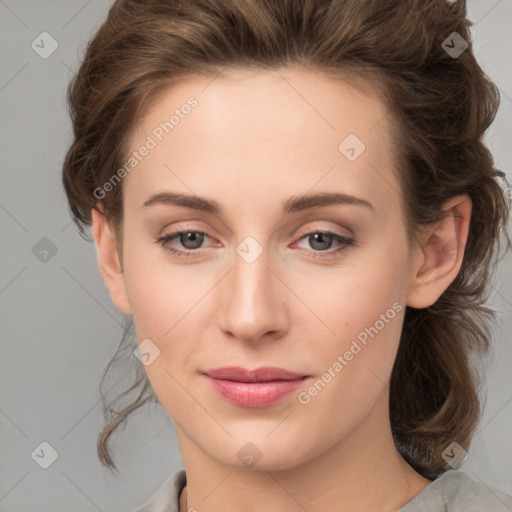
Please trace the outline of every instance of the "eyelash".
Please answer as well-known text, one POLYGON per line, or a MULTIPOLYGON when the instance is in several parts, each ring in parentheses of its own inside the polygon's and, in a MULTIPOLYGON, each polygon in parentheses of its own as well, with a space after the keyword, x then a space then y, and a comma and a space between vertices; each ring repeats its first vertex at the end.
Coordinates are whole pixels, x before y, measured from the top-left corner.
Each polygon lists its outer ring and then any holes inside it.
MULTIPOLYGON (((326 258, 339 256, 353 246, 357 245, 356 240, 342 236, 330 231, 320 230, 314 230, 300 233, 299 241, 311 235, 318 234, 333 236, 334 240, 342 244, 339 248, 331 252, 314 250, 306 250, 306 255, 315 258, 326 258)), ((194 230, 190 229, 188 230, 177 231, 157 238, 155 243, 159 243, 163 248, 178 256, 189 257, 195 257, 200 255, 197 250, 193 251, 184 251, 170 247, 164 245, 181 235, 192 232, 212 238, 205 232, 201 230, 194 230)))

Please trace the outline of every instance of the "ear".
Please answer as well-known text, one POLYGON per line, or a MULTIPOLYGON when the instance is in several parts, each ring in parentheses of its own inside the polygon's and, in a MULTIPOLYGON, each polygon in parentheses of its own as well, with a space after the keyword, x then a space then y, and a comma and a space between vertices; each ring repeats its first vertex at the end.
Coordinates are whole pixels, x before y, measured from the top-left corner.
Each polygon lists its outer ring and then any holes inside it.
POLYGON ((419 309, 428 307, 435 303, 457 275, 461 267, 468 234, 472 207, 471 198, 466 194, 461 194, 445 201, 441 207, 446 216, 431 227, 424 235, 420 247, 416 249, 411 270, 412 270, 409 289, 406 300, 408 306, 419 309))
MULTIPOLYGON (((98 261, 100 272, 113 300, 114 304, 123 312, 127 314, 132 313, 127 294, 122 266, 120 262, 115 238, 104 215, 92 208, 92 231, 97 251, 98 261)), ((103 211, 98 203, 97 208, 103 211)))

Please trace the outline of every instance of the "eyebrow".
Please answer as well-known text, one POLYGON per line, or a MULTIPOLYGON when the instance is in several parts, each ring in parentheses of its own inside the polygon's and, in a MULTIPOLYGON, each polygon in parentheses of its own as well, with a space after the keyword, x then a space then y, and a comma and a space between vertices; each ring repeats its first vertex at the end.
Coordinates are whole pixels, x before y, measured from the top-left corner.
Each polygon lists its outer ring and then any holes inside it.
MULTIPOLYGON (((283 203, 282 208, 282 212, 284 215, 305 210, 324 206, 335 205, 359 205, 367 207, 375 212, 374 206, 368 201, 358 197, 343 193, 316 193, 302 196, 293 196, 283 203)), ((217 215, 221 214, 222 210, 219 204, 214 200, 208 199, 195 195, 167 192, 162 192, 151 196, 143 203, 143 208, 148 208, 157 204, 163 204, 174 205, 217 215)))

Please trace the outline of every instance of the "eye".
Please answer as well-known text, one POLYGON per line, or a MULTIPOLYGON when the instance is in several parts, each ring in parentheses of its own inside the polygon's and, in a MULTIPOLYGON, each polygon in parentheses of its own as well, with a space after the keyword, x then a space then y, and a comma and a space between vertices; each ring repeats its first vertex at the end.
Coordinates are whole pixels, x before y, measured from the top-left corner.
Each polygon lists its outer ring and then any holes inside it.
POLYGON ((201 255, 196 249, 200 248, 204 241, 205 237, 210 238, 206 232, 198 230, 183 230, 167 234, 161 237, 157 238, 156 242, 170 252, 178 255, 191 257, 201 255), (179 239, 178 240, 186 250, 184 251, 168 245, 175 239, 179 239))
MULTIPOLYGON (((306 254, 315 258, 326 258, 333 257, 347 250, 352 246, 358 245, 354 239, 339 235, 333 232, 320 230, 309 231, 301 233, 300 242, 306 238, 313 250, 306 249, 306 254), (334 250, 328 251, 326 250, 332 247, 333 243, 337 243, 340 246, 334 250)), ((178 256, 189 257, 194 257, 201 256, 203 252, 196 250, 201 248, 206 238, 212 238, 206 232, 199 230, 180 230, 157 238, 156 242, 160 244, 165 249, 178 256), (170 243, 177 240, 185 250, 171 246, 170 243)), ((292 246, 296 246, 299 242, 295 242, 292 246)))
MULTIPOLYGON (((326 258, 333 257, 347 250, 352 246, 357 245, 355 240, 338 234, 333 232, 320 230, 315 230, 303 234, 299 240, 300 241, 307 239, 307 241, 314 250, 310 250, 306 249, 306 254, 315 258, 326 258), (328 252, 325 250, 331 248, 333 242, 338 243, 339 247, 334 250, 328 252)), ((296 245, 299 242, 295 242, 296 245)))

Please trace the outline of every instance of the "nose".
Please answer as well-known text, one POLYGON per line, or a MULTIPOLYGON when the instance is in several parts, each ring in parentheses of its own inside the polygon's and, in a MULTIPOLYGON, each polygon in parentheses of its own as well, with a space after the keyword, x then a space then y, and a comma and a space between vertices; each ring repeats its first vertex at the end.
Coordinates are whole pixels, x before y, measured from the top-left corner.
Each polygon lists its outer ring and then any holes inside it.
POLYGON ((218 320, 220 329, 228 335, 247 343, 255 343, 264 339, 276 339, 283 336, 288 328, 289 317, 287 307, 286 288, 276 274, 276 269, 270 268, 271 260, 268 250, 264 249, 254 261, 243 257, 235 251, 233 258, 233 266, 231 270, 223 281, 221 293, 219 300, 218 320))

